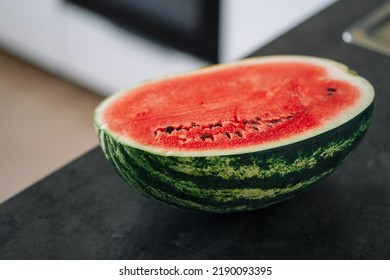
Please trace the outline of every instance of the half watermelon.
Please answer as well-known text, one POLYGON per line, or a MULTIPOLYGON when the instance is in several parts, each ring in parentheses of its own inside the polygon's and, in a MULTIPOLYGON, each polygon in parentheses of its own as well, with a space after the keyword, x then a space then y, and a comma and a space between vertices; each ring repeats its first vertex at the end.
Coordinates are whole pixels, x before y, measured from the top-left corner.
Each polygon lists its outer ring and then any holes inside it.
POLYGON ((254 58, 205 68, 191 72, 144 83, 122 91, 106 99, 96 108, 94 120, 100 143, 105 155, 125 181, 137 191, 147 196, 181 208, 212 212, 236 212, 261 208, 294 196, 320 179, 328 175, 347 158, 366 132, 372 115, 374 100, 374 90, 370 83, 343 65, 327 59, 303 56, 271 56, 254 58))

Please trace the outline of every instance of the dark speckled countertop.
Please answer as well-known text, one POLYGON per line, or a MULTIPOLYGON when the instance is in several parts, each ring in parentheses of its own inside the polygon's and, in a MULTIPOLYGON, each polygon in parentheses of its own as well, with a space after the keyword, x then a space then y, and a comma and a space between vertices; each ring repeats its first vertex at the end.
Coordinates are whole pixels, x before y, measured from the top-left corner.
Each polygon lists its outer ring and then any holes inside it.
POLYGON ((365 138, 349 160, 333 174, 296 198, 261 210, 245 213, 221 215, 188 212, 171 208, 145 198, 132 191, 119 177, 104 158, 100 148, 96 148, 11 199, 0 205, 0 259, 7 259, 390 259, 390 124, 390 58, 353 45, 346 44, 341 39, 342 32, 355 21, 382 4, 384 0, 341 0, 263 48, 256 51, 253 55, 298 54, 321 56, 337 60, 348 65, 370 81, 376 89, 376 106, 372 123, 365 138))

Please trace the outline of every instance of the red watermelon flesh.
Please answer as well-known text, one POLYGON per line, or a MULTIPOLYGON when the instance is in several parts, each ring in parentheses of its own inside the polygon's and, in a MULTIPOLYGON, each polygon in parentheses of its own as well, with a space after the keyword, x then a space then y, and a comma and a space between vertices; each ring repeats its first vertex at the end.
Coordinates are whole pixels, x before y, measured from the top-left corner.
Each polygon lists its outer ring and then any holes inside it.
POLYGON ((301 137, 309 137, 301 135, 320 133, 322 127, 329 124, 335 126, 353 117, 354 108, 364 99, 360 85, 349 81, 347 77, 352 75, 347 70, 336 65, 328 65, 326 61, 297 59, 292 58, 280 60, 274 58, 264 59, 258 64, 255 59, 242 63, 212 67, 186 74, 146 83, 124 91, 119 98, 113 99, 104 106, 104 113, 101 117, 109 130, 127 141, 134 142, 138 145, 152 148, 167 154, 171 152, 198 152, 214 150, 223 151, 231 149, 265 145, 301 137))

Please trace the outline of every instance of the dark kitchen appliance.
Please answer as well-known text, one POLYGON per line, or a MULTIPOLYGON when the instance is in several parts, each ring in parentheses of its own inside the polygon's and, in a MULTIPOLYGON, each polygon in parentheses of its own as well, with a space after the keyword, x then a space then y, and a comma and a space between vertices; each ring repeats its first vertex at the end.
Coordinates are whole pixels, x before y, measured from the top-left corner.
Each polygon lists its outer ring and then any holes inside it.
POLYGON ((218 45, 219 37, 219 14, 220 0, 97 0, 93 1, 87 0, 63 0, 82 7, 98 14, 124 29, 138 34, 161 43, 193 54, 210 62, 215 63, 219 61, 218 45))

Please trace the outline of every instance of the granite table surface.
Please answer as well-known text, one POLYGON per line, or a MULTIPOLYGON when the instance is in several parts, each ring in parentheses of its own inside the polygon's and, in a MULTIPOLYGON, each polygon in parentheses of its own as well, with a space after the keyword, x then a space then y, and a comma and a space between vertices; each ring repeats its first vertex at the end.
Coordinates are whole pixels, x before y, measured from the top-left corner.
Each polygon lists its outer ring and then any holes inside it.
POLYGON ((390 58, 385 56, 342 41, 341 34, 351 24, 382 4, 383 0, 358 1, 352 0, 341 0, 257 51, 251 55, 293 54, 312 55, 334 59, 346 64, 368 79, 376 89, 375 109, 372 123, 365 137, 350 159, 331 175, 297 197, 261 210, 235 214, 213 214, 189 212, 172 208, 142 197, 126 185, 105 159, 99 146, 0 205, 0 259, 390 259, 390 124, 390 58))

